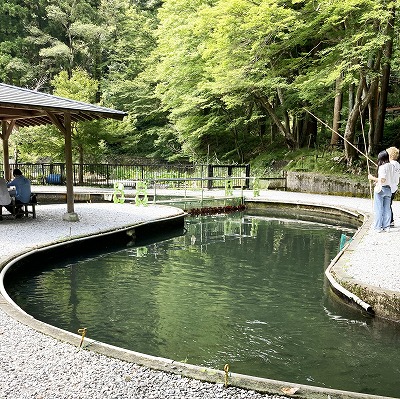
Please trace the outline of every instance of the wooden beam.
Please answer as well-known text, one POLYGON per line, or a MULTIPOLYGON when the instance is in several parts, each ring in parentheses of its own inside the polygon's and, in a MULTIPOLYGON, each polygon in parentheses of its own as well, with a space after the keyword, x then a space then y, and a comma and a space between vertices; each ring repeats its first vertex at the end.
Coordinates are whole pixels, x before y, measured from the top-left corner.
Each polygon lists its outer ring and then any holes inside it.
MULTIPOLYGON (((65 118, 67 113, 64 114, 64 123, 63 125, 63 121, 55 114, 48 111, 46 113, 47 115, 56 127, 62 132, 65 137, 66 135, 66 131, 67 129, 65 125, 65 118)), ((68 112, 69 116, 69 124, 71 127, 71 116, 68 112)))
POLYGON ((33 110, 27 109, 17 109, 5 108, 0 106, 0 117, 3 118, 10 120, 13 119, 22 118, 26 118, 38 116, 47 114, 43 111, 41 110, 31 109, 33 110))

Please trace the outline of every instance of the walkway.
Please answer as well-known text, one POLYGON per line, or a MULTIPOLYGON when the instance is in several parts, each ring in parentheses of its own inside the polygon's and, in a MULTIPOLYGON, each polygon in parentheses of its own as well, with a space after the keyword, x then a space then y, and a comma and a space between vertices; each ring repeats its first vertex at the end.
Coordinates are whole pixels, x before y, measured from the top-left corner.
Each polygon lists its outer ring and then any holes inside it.
MULTIPOLYGON (((173 374, 150 370, 132 363, 114 359, 86 350, 78 351, 76 346, 59 341, 18 322, 12 315, 16 313, 0 297, 0 399, 34 399, 139 398, 143 399, 158 398, 213 398, 236 398, 246 399, 271 398, 278 399, 278 395, 267 395, 231 387, 225 389, 222 383, 204 383, 173 374)), ((179 209, 158 205, 146 207, 138 207, 128 204, 92 203, 88 204, 75 204, 75 210, 80 217, 80 222, 66 222, 61 219, 67 205, 38 205, 37 219, 4 220, 0 222, 2 241, 0 248, 0 264, 6 263, 9 258, 27 250, 36 248, 51 242, 58 242, 85 235, 94 234, 144 222, 178 215, 182 213, 179 209)), ((400 247, 399 227, 388 233, 376 234, 368 232, 359 244, 359 250, 352 251, 351 261, 348 265, 347 273, 367 283, 400 291, 400 270, 397 266, 397 255, 392 249, 400 247), (382 256, 386 259, 383 263, 382 256)), ((371 200, 275 191, 262 191, 259 200, 317 204, 348 208, 362 213, 371 211, 371 200)), ((395 202, 395 223, 400 226, 400 205, 395 202)), ((317 390, 315 394, 307 394, 309 398, 328 397, 317 390)), ((211 191, 206 196, 223 196, 222 192, 211 191)), ((334 397, 373 397, 368 395, 346 395, 334 397)), ((252 198, 253 192, 244 192, 245 198, 252 198)))

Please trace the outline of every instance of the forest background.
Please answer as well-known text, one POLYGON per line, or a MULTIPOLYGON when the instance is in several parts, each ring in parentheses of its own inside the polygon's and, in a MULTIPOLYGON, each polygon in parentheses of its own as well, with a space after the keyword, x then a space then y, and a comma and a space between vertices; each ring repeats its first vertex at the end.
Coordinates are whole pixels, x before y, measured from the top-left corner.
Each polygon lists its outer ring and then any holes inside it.
MULTIPOLYGON (((397 1, 369 0, 142 0, 8 0, 0 2, 0 82, 126 111, 128 115, 123 122, 110 121, 80 122, 73 126, 74 161, 84 163, 130 163, 145 159, 202 163, 250 163, 262 173, 278 168, 310 170, 317 168, 319 172, 346 174, 350 177, 366 175, 366 152, 373 159, 382 148, 400 144, 400 119, 395 112, 400 103, 400 70, 397 1)), ((20 130, 11 136, 11 149, 17 162, 64 162, 63 136, 54 128, 47 126, 20 130)))

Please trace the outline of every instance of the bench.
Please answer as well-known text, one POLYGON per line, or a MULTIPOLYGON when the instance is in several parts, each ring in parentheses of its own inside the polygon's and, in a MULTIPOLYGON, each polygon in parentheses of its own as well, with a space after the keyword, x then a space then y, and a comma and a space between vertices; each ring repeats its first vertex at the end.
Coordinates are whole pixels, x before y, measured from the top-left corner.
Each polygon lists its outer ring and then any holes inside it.
POLYGON ((30 202, 22 205, 23 213, 25 217, 29 217, 30 213, 32 216, 32 218, 36 218, 36 210, 35 208, 37 204, 37 202, 30 202))
MULTIPOLYGON (((22 216, 29 217, 29 215, 32 215, 32 218, 36 218, 36 212, 37 198, 36 194, 31 194, 30 201, 29 203, 19 204, 18 203, 18 207, 21 207, 22 212, 19 213, 20 214, 22 213, 22 216)), ((16 210, 17 206, 13 200, 11 204, 12 206, 12 216, 16 217, 16 210)), ((3 206, 0 206, 0 220, 2 220, 2 215, 3 217, 2 210, 3 206)))

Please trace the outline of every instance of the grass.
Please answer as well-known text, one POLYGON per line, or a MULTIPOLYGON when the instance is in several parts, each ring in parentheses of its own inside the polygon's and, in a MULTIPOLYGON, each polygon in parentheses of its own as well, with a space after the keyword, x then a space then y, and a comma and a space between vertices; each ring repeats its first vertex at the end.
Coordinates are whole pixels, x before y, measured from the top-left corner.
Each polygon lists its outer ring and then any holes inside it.
MULTIPOLYGON (((281 173, 282 170, 308 172, 326 175, 331 175, 356 182, 366 182, 368 171, 366 160, 361 158, 354 161, 351 167, 347 166, 344 157, 343 150, 338 150, 332 149, 327 146, 326 148, 308 149, 302 149, 290 151, 287 149, 278 148, 262 154, 255 158, 251 163, 252 175, 265 176, 274 176, 281 173)), ((371 166, 371 173, 375 173, 375 168, 371 166)))

